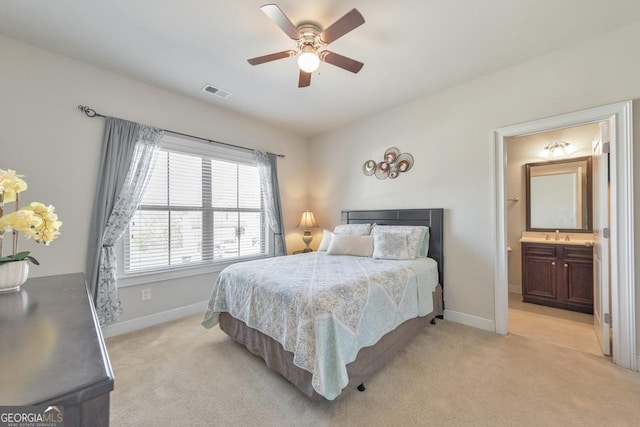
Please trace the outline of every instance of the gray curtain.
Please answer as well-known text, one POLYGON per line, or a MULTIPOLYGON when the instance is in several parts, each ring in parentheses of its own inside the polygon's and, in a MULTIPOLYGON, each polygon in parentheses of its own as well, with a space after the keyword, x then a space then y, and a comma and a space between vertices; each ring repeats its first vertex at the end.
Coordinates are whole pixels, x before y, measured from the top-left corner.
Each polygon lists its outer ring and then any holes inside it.
POLYGON ((120 302, 118 298, 116 274, 117 267, 114 245, 124 232, 142 198, 144 188, 153 169, 163 131, 159 129, 114 118, 106 118, 99 181, 92 218, 86 272, 89 289, 94 299, 97 313, 101 325, 109 324, 117 320, 120 313, 120 302))
POLYGON ((257 163, 266 210, 267 216, 267 222, 274 236, 274 252, 275 256, 279 256, 286 255, 286 247, 282 212, 277 172, 277 155, 260 151, 255 151, 255 156, 257 163))

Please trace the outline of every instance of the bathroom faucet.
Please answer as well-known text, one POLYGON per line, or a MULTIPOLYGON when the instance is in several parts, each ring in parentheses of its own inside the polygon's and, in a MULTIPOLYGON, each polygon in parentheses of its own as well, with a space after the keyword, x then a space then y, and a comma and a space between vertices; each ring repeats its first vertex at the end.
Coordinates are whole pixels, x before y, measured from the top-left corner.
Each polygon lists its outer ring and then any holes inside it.
POLYGON ((555 233, 555 240, 558 241, 560 240, 559 231, 560 230, 556 230, 555 233))
POLYGON ((570 241, 570 236, 568 233, 565 238, 565 241, 570 241))

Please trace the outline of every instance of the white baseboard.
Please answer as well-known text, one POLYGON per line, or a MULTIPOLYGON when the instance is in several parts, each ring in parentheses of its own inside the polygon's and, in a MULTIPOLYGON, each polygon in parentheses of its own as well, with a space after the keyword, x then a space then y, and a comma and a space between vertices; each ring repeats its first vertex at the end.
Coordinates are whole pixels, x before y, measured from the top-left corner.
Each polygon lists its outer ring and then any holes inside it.
MULTIPOLYGON (((194 314, 205 311, 209 301, 204 301, 199 303, 193 304, 135 319, 119 322, 102 327, 103 336, 107 338, 142 329, 174 320, 194 314)), ((495 332, 495 324, 494 320, 479 317, 450 310, 444 310, 444 319, 450 321, 458 323, 484 330, 495 332)), ((640 366, 640 355, 638 355, 638 361, 637 366, 640 366)))
POLYGON ((508 284, 508 292, 511 293, 522 294, 522 287, 519 285, 508 284))
POLYGON ((197 313, 203 313, 206 309, 208 301, 203 302, 181 307, 166 311, 126 321, 119 322, 102 327, 103 336, 107 338, 142 329, 174 320, 197 313))
POLYGON ((449 310, 445 309, 444 314, 444 319, 454 322, 462 324, 491 332, 495 332, 495 321, 490 319, 483 318, 467 314, 449 310))

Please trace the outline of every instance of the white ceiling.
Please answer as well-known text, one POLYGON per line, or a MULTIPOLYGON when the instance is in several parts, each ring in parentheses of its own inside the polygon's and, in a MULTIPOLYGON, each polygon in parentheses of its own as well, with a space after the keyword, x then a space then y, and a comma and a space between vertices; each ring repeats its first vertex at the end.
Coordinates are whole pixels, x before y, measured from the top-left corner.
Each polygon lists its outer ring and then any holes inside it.
POLYGON ((324 63, 314 75, 309 88, 297 88, 298 70, 294 57, 252 67, 246 62, 247 58, 295 48, 295 43, 258 9, 269 0, 107 0, 3 0, 0 4, 0 33, 87 63, 249 116, 305 136, 311 136, 343 125, 360 118, 437 92, 543 54, 575 44, 593 36, 640 20, 640 0, 278 0, 277 4, 296 26, 300 21, 313 21, 325 28, 355 6, 367 20, 364 24, 330 45, 332 51, 358 60, 366 64, 357 75, 324 63), (231 92, 232 96, 224 100, 200 91, 207 82, 231 92))

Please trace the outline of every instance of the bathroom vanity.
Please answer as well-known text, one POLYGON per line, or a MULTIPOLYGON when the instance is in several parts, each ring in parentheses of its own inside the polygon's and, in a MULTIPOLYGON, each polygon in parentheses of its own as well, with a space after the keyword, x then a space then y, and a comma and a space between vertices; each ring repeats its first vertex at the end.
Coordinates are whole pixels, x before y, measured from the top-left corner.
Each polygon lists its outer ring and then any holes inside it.
POLYGON ((533 303, 592 314, 593 310, 593 246, 592 159, 588 156, 525 164, 526 190, 526 231, 522 232, 521 244, 522 288, 523 302, 533 303))
POLYGON ((523 301, 538 304, 592 314, 593 310, 593 248, 591 242, 587 240, 580 240, 568 241, 560 239, 556 240, 530 239, 522 238, 521 242, 522 248, 522 289, 523 301))

